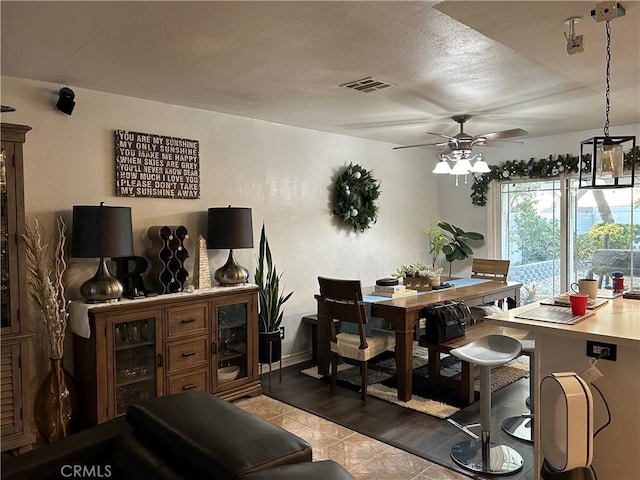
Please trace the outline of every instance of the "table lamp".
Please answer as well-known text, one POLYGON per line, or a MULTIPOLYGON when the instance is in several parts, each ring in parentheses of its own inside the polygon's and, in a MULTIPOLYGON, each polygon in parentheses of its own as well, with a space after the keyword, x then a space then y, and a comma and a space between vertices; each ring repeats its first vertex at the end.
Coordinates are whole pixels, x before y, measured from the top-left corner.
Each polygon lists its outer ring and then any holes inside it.
POLYGON ((233 248, 253 248, 253 235, 251 209, 242 207, 229 207, 216 207, 208 209, 207 249, 230 249, 226 264, 215 271, 214 278, 221 286, 232 286, 246 283, 248 278, 248 270, 236 263, 233 257, 233 248))
POLYGON ((105 258, 110 257, 121 257, 133 255, 133 245, 131 211, 131 207, 121 207, 105 206, 103 202, 98 206, 73 206, 72 243, 71 256, 79 258, 100 258, 97 272, 92 278, 83 283, 80 291, 87 303, 99 303, 116 301, 123 295, 123 287, 117 279, 111 275, 108 269, 105 258))

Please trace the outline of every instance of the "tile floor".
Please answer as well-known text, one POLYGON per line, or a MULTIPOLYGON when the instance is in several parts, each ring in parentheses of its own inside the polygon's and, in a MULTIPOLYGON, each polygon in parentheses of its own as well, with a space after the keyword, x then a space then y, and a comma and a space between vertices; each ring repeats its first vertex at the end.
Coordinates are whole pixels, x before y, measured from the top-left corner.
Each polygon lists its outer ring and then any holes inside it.
POLYGON ((306 440, 313 447, 313 461, 329 459, 336 461, 344 467, 358 480, 465 480, 469 478, 446 468, 364 435, 261 394, 261 396, 239 400, 233 403, 249 412, 285 429, 306 440))

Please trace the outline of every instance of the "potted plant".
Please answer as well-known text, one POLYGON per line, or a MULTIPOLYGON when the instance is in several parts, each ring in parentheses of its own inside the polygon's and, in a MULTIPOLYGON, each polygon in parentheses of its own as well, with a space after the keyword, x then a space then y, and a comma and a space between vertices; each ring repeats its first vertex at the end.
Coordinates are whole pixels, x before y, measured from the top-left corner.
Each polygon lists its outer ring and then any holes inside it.
POLYGON ((442 246, 442 251, 445 255, 446 259, 449 263, 449 276, 451 276, 451 268, 453 260, 464 260, 474 253, 472 249, 467 242, 485 239, 482 234, 475 232, 466 232, 460 228, 445 222, 439 222, 438 225, 442 231, 447 243, 442 246))
POLYGON ((283 306, 293 293, 284 294, 279 287, 282 273, 278 274, 276 267, 273 263, 269 244, 263 223, 259 247, 259 255, 255 272, 255 283, 260 287, 259 298, 259 363, 270 363, 281 360, 281 345, 284 329, 281 325, 283 314, 283 306))
POLYGON ((424 232, 428 239, 429 250, 428 251, 429 255, 431 255, 432 263, 432 267, 436 268, 436 262, 439 256, 442 252, 443 247, 447 244, 447 239, 444 235, 441 228, 439 226, 438 222, 432 221, 430 225, 428 230, 424 232))
POLYGON ((423 290, 430 290, 434 286, 438 286, 440 282, 440 276, 442 272, 442 268, 427 265, 420 262, 415 262, 408 265, 403 265, 392 275, 395 277, 403 277, 403 284, 408 288, 423 290))

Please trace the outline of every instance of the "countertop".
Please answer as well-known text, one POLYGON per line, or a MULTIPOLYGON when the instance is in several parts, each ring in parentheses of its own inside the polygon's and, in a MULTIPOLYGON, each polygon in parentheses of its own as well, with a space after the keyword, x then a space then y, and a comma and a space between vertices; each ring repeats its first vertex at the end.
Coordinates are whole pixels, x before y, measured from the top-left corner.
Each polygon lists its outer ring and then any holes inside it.
POLYGON ((486 318, 496 324, 508 327, 525 329, 529 331, 590 340, 595 340, 640 348, 640 300, 620 298, 610 299, 608 303, 594 310, 594 315, 573 325, 561 324, 524 319, 514 317, 528 310, 539 307, 540 303, 534 303, 496 314, 491 315, 486 318))

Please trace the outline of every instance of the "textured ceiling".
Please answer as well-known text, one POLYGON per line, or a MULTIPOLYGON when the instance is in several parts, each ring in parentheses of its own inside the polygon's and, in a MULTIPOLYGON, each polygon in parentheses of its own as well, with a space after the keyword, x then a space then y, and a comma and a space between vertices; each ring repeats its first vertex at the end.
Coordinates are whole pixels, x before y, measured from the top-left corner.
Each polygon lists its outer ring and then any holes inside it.
MULTIPOLYGON (((279 123, 401 144, 423 143, 438 139, 424 132, 458 133, 450 115, 468 113, 474 116, 464 127, 471 135, 522 127, 534 137, 603 127, 604 118, 605 25, 589 17, 596 2, 489 2, 475 1, 417 2, 241 2, 16 2, 1 1, 1 74, 143 98, 171 104, 229 113, 279 123), (567 56, 564 19, 573 16, 583 17, 575 32, 584 36, 585 52, 567 56), (391 87, 371 93, 362 93, 339 86, 368 76, 392 83, 391 87)), ((640 122, 639 2, 623 2, 627 15, 612 21, 611 126, 640 122)))

